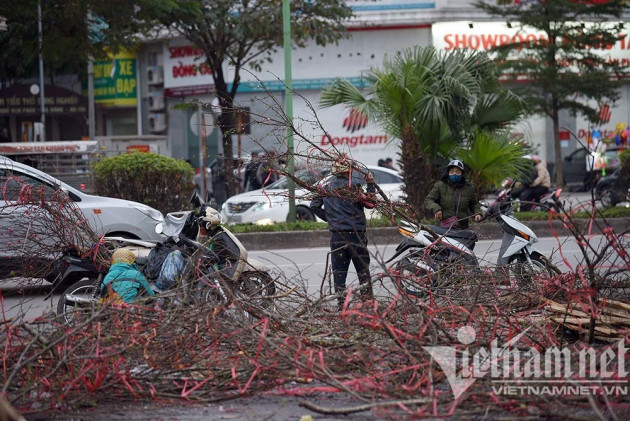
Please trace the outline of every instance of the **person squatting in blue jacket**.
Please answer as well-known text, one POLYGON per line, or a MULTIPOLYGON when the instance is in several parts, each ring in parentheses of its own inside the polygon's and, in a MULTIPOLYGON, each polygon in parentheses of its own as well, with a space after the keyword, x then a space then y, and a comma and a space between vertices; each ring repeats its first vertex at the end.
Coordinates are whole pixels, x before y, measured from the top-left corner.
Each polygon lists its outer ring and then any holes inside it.
MULTIPOLYGON (((364 194, 359 182, 352 177, 353 167, 351 160, 347 156, 342 156, 333 163, 332 168, 333 175, 329 182, 323 186, 323 193, 311 201, 310 208, 314 214, 329 224, 331 256, 331 261, 335 291, 338 295, 338 309, 342 310, 345 299, 346 279, 351 260, 356 270, 361 288, 361 299, 371 299, 373 295, 369 268, 370 257, 367 245, 365 208, 371 209, 375 207, 375 198, 370 199, 364 194)), ((373 174, 369 173, 364 177, 367 187, 367 195, 373 195, 376 191, 373 174)))
POLYGON ((100 289, 105 290, 111 286, 113 292, 118 295, 123 302, 128 303, 134 302, 144 291, 150 296, 154 296, 155 293, 144 276, 138 269, 135 255, 131 250, 124 248, 120 248, 113 252, 111 266, 100 289))

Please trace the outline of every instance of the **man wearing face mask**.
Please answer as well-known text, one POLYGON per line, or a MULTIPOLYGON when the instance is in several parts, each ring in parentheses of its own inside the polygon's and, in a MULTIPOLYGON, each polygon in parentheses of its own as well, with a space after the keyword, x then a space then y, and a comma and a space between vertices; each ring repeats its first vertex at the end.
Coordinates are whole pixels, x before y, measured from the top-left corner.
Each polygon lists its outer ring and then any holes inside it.
POLYGON ((459 160, 451 160, 440 180, 438 180, 425 200, 425 205, 428 210, 433 213, 436 220, 443 228, 467 229, 469 224, 468 218, 473 215, 476 222, 481 220, 481 209, 472 184, 467 182, 464 176, 464 164, 459 160))

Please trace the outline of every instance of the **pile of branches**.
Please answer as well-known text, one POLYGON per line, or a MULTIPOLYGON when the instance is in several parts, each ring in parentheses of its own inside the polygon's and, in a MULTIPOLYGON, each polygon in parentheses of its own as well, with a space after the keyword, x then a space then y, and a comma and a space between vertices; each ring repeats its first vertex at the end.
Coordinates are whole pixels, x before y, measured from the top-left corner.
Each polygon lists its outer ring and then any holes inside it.
MULTIPOLYGON (((578 396, 518 396, 497 394, 487 368, 463 394, 455 399, 443 366, 435 363, 428 347, 452 348, 457 377, 469 368, 461 359, 464 352, 471 357, 484 349, 503 345, 519 335, 513 349, 543 351, 564 342, 557 325, 547 320, 544 299, 532 298, 563 282, 556 277, 540 274, 528 291, 503 285, 489 274, 459 277, 459 288, 447 296, 409 297, 400 287, 402 275, 391 269, 383 272, 375 285, 376 299, 364 302, 349 288, 343 310, 337 313, 328 294, 308 295, 304 286, 278 278, 277 293, 272 306, 260 304, 260 299, 241 296, 228 306, 212 303, 172 306, 162 310, 147 306, 101 304, 70 326, 62 325, 52 316, 44 316, 32 322, 5 322, 0 329, 0 342, 5 350, 2 361, 3 392, 22 413, 69 409, 91 402, 145 398, 161 401, 182 400, 197 402, 211 402, 264 393, 309 397, 322 392, 342 392, 365 403, 357 408, 346 408, 347 412, 372 409, 382 416, 413 417, 493 415, 563 415, 561 408, 567 404, 591 417, 593 411, 612 413, 629 410, 626 396, 597 396, 591 400, 578 396)), ((565 347, 574 356, 584 347, 579 342, 565 347)), ((514 362, 494 361, 508 374, 514 362)), ((307 402, 311 409, 327 411, 307 402)), ((606 352, 603 344, 596 351, 606 352)), ((630 331, 623 335, 628 342, 630 331)), ((581 380, 571 376, 567 381, 581 380)))

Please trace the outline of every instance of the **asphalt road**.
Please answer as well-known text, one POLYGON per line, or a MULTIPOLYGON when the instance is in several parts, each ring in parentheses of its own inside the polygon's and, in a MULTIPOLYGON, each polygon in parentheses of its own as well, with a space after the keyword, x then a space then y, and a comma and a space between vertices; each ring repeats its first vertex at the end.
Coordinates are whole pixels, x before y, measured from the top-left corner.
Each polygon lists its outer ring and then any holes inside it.
MULTIPOLYGON (((274 275, 281 275, 284 281, 290 284, 303 285, 310 295, 318 293, 323 281, 327 289, 326 265, 329 249, 325 247, 316 248, 300 248, 249 252, 249 257, 260 261, 270 268, 274 275)), ((3 302, 2 308, 4 318, 23 317, 27 320, 35 318, 50 310, 55 311, 59 294, 54 294, 50 297, 51 287, 45 280, 14 280, 3 280, 1 289, 3 302)), ((560 244, 556 238, 541 238, 535 247, 544 255, 552 258, 553 262, 562 270, 569 270, 558 252, 561 245, 563 256, 570 265, 577 265, 580 261, 580 250, 571 238, 560 244)), ((481 265, 494 265, 497 259, 501 240, 482 240, 477 243, 475 250, 481 265)), ((394 254, 396 244, 370 246, 372 257, 371 266, 376 274, 385 260, 394 254)), ((347 279, 348 285, 359 285, 351 264, 351 269, 347 279)))

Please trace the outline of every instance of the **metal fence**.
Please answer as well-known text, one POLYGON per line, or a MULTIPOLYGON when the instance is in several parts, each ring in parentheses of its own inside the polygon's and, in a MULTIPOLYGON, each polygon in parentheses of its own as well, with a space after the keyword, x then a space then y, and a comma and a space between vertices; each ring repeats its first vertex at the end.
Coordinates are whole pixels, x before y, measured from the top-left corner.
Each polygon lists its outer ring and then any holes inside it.
POLYGON ((94 140, 40 142, 22 142, 0 143, 0 154, 5 156, 15 161, 29 165, 54 177, 75 188, 91 194, 93 167, 100 159, 134 151, 158 153, 170 157, 170 150, 167 138, 163 136, 112 136, 110 137, 98 137, 94 140))

